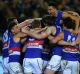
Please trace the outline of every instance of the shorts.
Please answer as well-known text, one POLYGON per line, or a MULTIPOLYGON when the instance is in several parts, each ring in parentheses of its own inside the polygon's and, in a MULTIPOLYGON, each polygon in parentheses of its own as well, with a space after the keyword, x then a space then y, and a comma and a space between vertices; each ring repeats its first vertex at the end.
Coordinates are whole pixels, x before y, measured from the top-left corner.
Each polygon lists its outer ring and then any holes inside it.
POLYGON ((9 57, 5 57, 7 58, 3 58, 3 67, 4 73, 8 73, 9 71, 8 60, 9 62, 9 57))
POLYGON ((61 62, 61 66, 63 73, 64 74, 79 74, 79 62, 77 61, 72 61, 62 60, 61 62))
POLYGON ((53 55, 47 66, 47 70, 48 69, 55 71, 58 71, 59 67, 60 69, 61 63, 61 56, 57 55, 53 55))
POLYGON ((42 66, 43 60, 40 58, 24 58, 23 63, 24 73, 28 73, 31 72, 35 74, 42 74, 42 66))
POLYGON ((19 64, 21 63, 15 62, 10 62, 9 65, 9 70, 10 74, 14 74, 21 73, 23 74, 21 65, 19 64))
POLYGON ((42 67, 43 65, 43 69, 44 71, 47 66, 49 61, 43 60, 43 64, 42 67))

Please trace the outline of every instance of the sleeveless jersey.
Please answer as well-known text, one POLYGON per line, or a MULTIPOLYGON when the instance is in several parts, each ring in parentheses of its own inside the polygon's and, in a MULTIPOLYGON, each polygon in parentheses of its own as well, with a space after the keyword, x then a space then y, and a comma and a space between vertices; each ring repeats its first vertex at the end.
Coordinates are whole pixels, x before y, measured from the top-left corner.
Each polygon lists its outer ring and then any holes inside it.
MULTIPOLYGON (((52 55, 57 55, 61 56, 62 54, 62 46, 61 46, 57 44, 53 44, 52 53, 52 55)), ((61 27, 59 26, 54 26, 56 27, 56 31, 57 32, 53 33, 54 38, 55 37, 61 32, 62 32, 61 27)))
POLYGON ((12 53, 9 53, 9 62, 19 62, 20 60, 20 55, 21 47, 21 43, 20 42, 16 42, 13 40, 14 34, 10 39, 9 51, 12 51, 12 53))
MULTIPOLYGON (((63 51, 63 59, 71 61, 75 61, 79 60, 79 50, 78 45, 74 46, 68 46, 70 45, 62 47, 64 48, 63 51)), ((76 40, 78 36, 77 34, 72 34, 71 32, 64 30, 64 41, 66 41, 71 42, 76 41, 76 40)))
POLYGON ((26 42, 27 46, 25 54, 25 58, 41 58, 41 52, 43 48, 44 40, 39 40, 32 37, 27 37, 27 41, 26 42))
POLYGON ((63 18, 62 17, 63 11, 58 10, 57 13, 57 17, 55 17, 55 25, 61 27, 62 29, 63 25, 62 22, 63 18))
POLYGON ((50 60, 50 50, 48 44, 47 43, 50 41, 47 38, 44 39, 44 46, 42 50, 42 55, 41 55, 43 60, 48 61, 50 60), (47 45, 46 44, 47 44, 47 45))

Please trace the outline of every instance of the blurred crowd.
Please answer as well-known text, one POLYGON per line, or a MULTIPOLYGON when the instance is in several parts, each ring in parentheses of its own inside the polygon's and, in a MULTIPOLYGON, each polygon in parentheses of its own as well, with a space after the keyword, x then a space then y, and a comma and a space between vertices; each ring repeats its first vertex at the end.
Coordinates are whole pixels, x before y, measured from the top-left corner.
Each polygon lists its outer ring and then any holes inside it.
POLYGON ((7 27, 7 20, 12 17, 20 18, 24 17, 29 18, 41 17, 45 14, 47 14, 47 7, 49 2, 54 2, 58 3, 57 9, 64 10, 72 10, 78 12, 80 15, 80 1, 78 0, 0 0, 0 32, 1 36, 2 34, 5 30, 7 27))

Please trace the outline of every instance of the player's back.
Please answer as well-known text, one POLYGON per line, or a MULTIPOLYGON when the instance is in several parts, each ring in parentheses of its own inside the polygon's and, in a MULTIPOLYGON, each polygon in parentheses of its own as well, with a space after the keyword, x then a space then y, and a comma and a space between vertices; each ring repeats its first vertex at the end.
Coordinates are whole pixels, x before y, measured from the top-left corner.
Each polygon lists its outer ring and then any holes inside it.
POLYGON ((41 52, 43 48, 44 41, 43 40, 39 40, 31 37, 28 37, 27 39, 27 43, 26 41, 27 45, 26 51, 25 58, 40 58, 41 56, 41 52))

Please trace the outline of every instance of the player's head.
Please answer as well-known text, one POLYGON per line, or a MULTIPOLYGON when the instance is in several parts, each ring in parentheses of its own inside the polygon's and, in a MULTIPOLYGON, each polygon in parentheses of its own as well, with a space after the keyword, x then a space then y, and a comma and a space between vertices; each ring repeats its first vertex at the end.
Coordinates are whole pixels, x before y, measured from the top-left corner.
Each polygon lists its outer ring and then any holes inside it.
POLYGON ((39 20, 34 20, 29 27, 30 29, 41 28, 41 21, 39 20))
POLYGON ((47 16, 43 16, 41 21, 42 23, 42 25, 47 26, 49 26, 54 25, 55 21, 55 17, 54 16, 46 15, 47 16))
POLYGON ((75 21, 68 17, 68 18, 63 19, 64 28, 75 30, 76 25, 75 22, 75 21))
POLYGON ((14 19, 9 22, 8 30, 13 33, 15 33, 19 32, 19 29, 17 23, 18 25, 18 23, 17 19, 14 19))
POLYGON ((53 2, 54 3, 49 3, 48 6, 48 12, 50 15, 54 15, 56 13, 57 3, 53 2))

